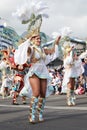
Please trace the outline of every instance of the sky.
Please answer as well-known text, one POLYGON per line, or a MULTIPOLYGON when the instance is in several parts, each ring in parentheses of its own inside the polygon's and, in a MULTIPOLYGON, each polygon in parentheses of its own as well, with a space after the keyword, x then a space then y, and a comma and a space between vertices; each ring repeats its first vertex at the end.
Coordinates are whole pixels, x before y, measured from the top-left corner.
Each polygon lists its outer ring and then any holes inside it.
MULTIPOLYGON (((47 35, 51 36, 53 32, 59 32, 60 29, 64 27, 70 27, 72 31, 72 34, 70 34, 74 37, 77 37, 81 39, 87 39, 87 6, 87 0, 41 0, 46 2, 48 7, 47 12, 49 16, 49 18, 43 18, 43 22, 41 27, 41 31, 46 33, 47 35)), ((23 5, 23 3, 27 1, 32 1, 30 0, 3 0, 1 1, 0 2, 0 17, 5 19, 8 25, 14 28, 16 32, 20 35, 25 31, 27 30, 27 26, 29 25, 24 25, 16 18, 12 16, 12 13, 15 12, 18 6, 23 5)))

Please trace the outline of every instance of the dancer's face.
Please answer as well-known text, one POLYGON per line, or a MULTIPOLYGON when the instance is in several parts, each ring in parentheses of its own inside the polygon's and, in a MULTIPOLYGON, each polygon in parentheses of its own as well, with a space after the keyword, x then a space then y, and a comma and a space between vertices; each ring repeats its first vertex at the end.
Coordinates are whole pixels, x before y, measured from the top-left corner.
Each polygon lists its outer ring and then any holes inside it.
POLYGON ((87 65, 87 58, 84 59, 84 60, 87 65))
POLYGON ((40 46, 41 43, 41 39, 39 35, 37 37, 36 36, 34 40, 35 42, 34 43, 35 45, 40 46))

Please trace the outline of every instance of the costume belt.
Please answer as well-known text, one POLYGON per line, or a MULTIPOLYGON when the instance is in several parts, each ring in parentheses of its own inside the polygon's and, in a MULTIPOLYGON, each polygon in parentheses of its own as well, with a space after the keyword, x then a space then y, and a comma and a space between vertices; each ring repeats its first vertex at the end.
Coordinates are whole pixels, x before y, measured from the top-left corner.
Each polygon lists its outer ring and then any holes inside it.
POLYGON ((39 62, 41 58, 37 59, 38 58, 35 58, 31 59, 31 64, 34 63, 39 62))
POLYGON ((18 76, 22 78, 25 76, 21 74, 17 74, 14 76, 18 76))
POLYGON ((72 68, 74 64, 70 64, 65 67, 67 69, 68 69, 72 68))

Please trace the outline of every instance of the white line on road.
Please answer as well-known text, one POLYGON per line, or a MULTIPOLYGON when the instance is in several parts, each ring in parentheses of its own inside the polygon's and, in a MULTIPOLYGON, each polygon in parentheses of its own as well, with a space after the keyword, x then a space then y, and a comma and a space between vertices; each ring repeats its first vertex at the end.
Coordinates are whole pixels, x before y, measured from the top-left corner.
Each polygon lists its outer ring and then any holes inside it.
MULTIPOLYGON (((87 107, 78 107, 74 106, 70 107, 64 106, 65 107, 61 106, 55 106, 57 107, 53 106, 45 106, 46 109, 50 109, 59 110, 86 110, 87 112, 87 107)), ((29 108, 29 106, 25 105, 10 105, 0 104, 1 107, 8 107, 12 108, 10 107, 15 108, 29 108)))

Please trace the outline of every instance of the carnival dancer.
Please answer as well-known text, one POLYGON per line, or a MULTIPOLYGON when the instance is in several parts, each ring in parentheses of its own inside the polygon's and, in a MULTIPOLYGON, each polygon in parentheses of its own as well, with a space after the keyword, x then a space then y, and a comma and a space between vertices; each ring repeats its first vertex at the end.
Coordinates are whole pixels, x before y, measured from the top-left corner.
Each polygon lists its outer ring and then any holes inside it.
POLYGON ((75 79, 81 75, 84 71, 81 60, 79 58, 77 55, 75 48, 75 47, 70 44, 70 43, 69 41, 65 47, 64 54, 64 75, 62 91, 63 93, 63 89, 67 88, 66 89, 67 97, 67 105, 70 106, 74 106, 76 104, 75 101, 74 88, 75 90, 75 79))
MULTIPOLYGON (((13 99, 12 104, 14 105, 18 105, 17 99, 20 94, 20 93, 24 86, 24 77, 28 71, 28 70, 30 66, 30 64, 26 63, 22 65, 15 65, 13 66, 12 64, 12 68, 10 68, 15 70, 15 73, 13 81, 13 85, 12 90, 10 94, 12 95, 13 99)), ((22 103, 25 104, 26 104, 26 96, 25 95, 21 95, 22 99, 22 103)))
MULTIPOLYGON (((46 65, 47 64, 53 60, 58 57, 58 52, 57 54, 58 49, 58 45, 57 45, 60 39, 60 37, 56 40, 55 49, 54 51, 54 48, 50 50, 50 49, 43 50, 41 47, 41 42, 39 33, 38 35, 37 33, 35 37, 35 35, 30 39, 33 39, 34 42, 33 45, 29 46, 27 52, 27 58, 31 59, 30 60, 31 66, 27 75, 30 86, 32 89, 32 95, 30 103, 30 113, 29 120, 31 123, 35 123, 36 120, 35 119, 36 105, 38 104, 39 121, 43 121, 43 113, 46 97, 46 92, 48 79, 50 79, 49 73, 47 68, 46 65), (47 56, 46 54, 47 52, 47 56)), ((16 58, 16 52, 15 54, 15 58, 16 58)), ((33 40, 29 41, 32 42, 32 41, 33 40)), ((17 59, 14 60, 16 60, 17 63, 17 59)), ((27 43, 28 45, 28 42, 27 43)))
POLYGON ((0 95, 1 93, 3 100, 6 96, 7 98, 10 94, 10 91, 12 83, 12 80, 10 76, 9 75, 5 75, 3 81, 2 79, 2 84, 0 90, 0 95))
MULTIPOLYGON (((36 123, 36 109, 38 112, 38 121, 40 122, 44 121, 43 117, 43 113, 46 99, 46 94, 47 90, 48 82, 50 79, 49 71, 48 70, 46 66, 49 63, 58 57, 59 55, 58 47, 59 41, 61 37, 57 37, 54 43, 54 46, 50 49, 45 49, 42 47, 41 40, 42 40, 40 34, 40 29, 42 22, 42 17, 43 9, 46 9, 47 7, 47 5, 43 4, 44 3, 40 1, 40 2, 33 3, 33 12, 35 8, 35 12, 32 13, 30 18, 26 21, 27 20, 22 20, 22 23, 26 23, 29 22, 28 32, 27 36, 27 40, 19 46, 17 50, 16 50, 14 55, 15 63, 19 64, 23 64, 26 63, 27 59, 31 64, 31 68, 30 66, 29 71, 27 75, 26 74, 25 84, 25 88, 26 86, 29 91, 29 94, 27 95, 31 95, 30 105, 29 112, 30 110, 29 118, 29 122, 34 123, 36 123), (36 11, 38 5, 39 8, 38 11, 36 11), (36 12, 37 12, 40 14, 36 14, 36 12), (41 15, 40 13, 39 10, 40 12, 41 10, 41 15), (37 110, 36 108, 37 105, 37 110)), ((28 5, 28 9, 29 11, 29 7, 28 5)), ((29 15, 27 14, 25 13, 25 15, 29 15)))

